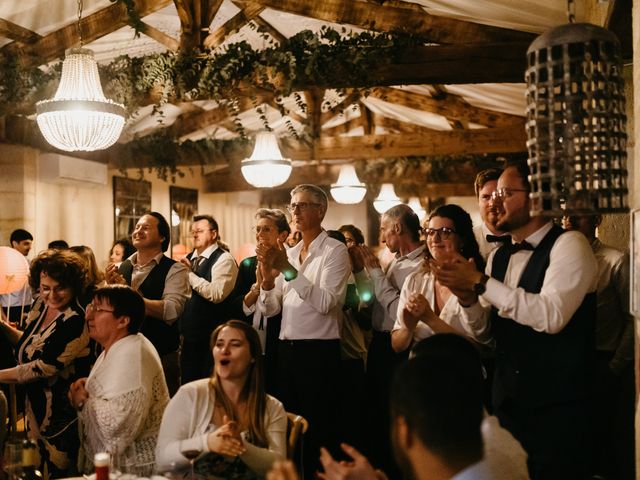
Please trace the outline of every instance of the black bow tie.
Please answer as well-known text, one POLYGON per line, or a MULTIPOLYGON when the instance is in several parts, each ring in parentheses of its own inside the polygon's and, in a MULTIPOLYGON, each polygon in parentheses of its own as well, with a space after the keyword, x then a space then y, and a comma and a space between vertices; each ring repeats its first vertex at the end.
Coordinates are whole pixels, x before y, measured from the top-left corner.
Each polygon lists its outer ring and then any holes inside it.
POLYGON ((499 242, 509 244, 511 241, 511 236, 509 235, 503 235, 499 236, 497 235, 487 234, 486 237, 487 242, 494 243, 499 242))
POLYGON ((517 252, 521 250, 529 250, 533 252, 534 248, 531 244, 526 241, 519 242, 521 243, 506 244, 506 246, 512 254, 517 252))

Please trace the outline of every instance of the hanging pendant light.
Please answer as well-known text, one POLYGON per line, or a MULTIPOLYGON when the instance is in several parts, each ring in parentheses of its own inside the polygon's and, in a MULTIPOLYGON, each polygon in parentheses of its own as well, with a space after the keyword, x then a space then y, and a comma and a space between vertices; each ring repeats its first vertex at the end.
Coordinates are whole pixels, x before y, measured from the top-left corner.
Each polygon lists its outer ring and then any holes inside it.
MULTIPOLYGON (((67 51, 63 62, 61 80, 54 98, 38 102, 36 106, 38 126, 47 142, 58 149, 68 151, 94 151, 108 148, 118 140, 125 122, 125 106, 107 99, 104 95, 100 81, 97 65, 92 50, 81 48, 72 48, 67 51)), ((80 22, 82 10, 82 1, 78 1, 78 32, 82 46, 80 22)))
POLYGON ((381 187, 380 193, 373 203, 374 207, 378 213, 383 214, 389 209, 403 202, 398 197, 395 192, 394 187, 391 183, 384 183, 381 187))
POLYGON ((569 24, 557 27, 536 38, 527 51, 528 68, 525 75, 527 83, 527 128, 531 192, 531 214, 551 217, 574 214, 623 213, 628 211, 628 189, 627 184, 624 81, 619 41, 612 32, 594 25, 574 22, 573 1, 569 0, 568 7, 569 24))
POLYGON ((342 165, 337 182, 331 185, 331 195, 337 203, 346 204, 356 204, 362 201, 366 193, 366 186, 358 178, 354 166, 349 164, 350 165, 342 165))
POLYGON ((246 181, 253 186, 259 188, 270 188, 283 184, 289 178, 292 168, 290 159, 284 159, 278 146, 277 139, 273 132, 262 132, 257 135, 254 150, 250 158, 244 159, 241 163, 241 171, 246 181))
POLYGON ((423 223, 422 222, 426 216, 426 211, 422 205, 421 204, 420 199, 416 196, 409 198, 408 206, 415 212, 419 219, 421 223, 423 223))

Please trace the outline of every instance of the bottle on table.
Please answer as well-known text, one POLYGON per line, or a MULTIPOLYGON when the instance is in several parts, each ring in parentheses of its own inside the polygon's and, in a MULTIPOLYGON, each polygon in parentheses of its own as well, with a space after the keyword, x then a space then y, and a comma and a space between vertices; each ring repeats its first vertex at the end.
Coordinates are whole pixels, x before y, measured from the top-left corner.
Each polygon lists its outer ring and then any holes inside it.
POLYGON ((42 480, 43 478, 42 473, 37 469, 38 457, 38 451, 37 444, 31 440, 23 440, 22 457, 22 465, 21 472, 15 477, 20 480, 42 480))

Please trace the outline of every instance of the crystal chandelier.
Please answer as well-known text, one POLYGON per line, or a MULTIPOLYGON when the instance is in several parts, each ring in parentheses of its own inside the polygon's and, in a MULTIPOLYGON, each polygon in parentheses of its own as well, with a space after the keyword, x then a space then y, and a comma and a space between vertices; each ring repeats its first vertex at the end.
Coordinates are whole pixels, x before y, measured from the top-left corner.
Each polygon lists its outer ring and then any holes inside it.
POLYGON ((362 201, 366 193, 366 186, 358 178, 355 169, 353 165, 342 165, 337 182, 331 185, 331 195, 337 203, 346 204, 356 204, 362 201))
MULTIPOLYGON (((124 106, 105 98, 100 82, 97 65, 92 50, 81 48, 72 48, 67 51, 63 62, 61 80, 54 98, 38 102, 36 106, 38 126, 47 142, 58 149, 66 151, 94 151, 108 148, 118 140, 125 122, 125 111, 124 106)), ((78 1, 78 32, 82 46, 80 23, 82 8, 82 2, 78 1)))
POLYGON ((408 206, 416 213, 421 223, 423 221, 426 216, 426 212, 425 208, 421 205, 420 199, 416 196, 409 198, 408 206))
POLYGON ((250 158, 244 159, 241 163, 241 171, 246 181, 253 186, 259 188, 271 188, 282 184, 289 178, 292 168, 290 159, 284 159, 278 146, 277 139, 273 132, 262 132, 257 135, 254 150, 250 158))
POLYGON ((395 192, 393 185, 389 183, 382 184, 380 192, 377 198, 374 200, 373 205, 377 212, 381 214, 385 213, 389 209, 401 203, 401 201, 395 192))

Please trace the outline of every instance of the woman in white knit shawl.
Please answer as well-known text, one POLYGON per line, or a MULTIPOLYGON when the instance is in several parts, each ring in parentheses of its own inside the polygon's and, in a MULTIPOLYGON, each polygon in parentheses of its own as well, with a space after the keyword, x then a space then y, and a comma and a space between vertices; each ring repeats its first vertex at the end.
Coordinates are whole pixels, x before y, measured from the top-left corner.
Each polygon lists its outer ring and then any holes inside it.
POLYGON ((153 467, 156 443, 163 412, 169 400, 167 387, 160 359, 154 347, 139 331, 145 312, 144 299, 128 286, 110 285, 96 290, 92 301, 87 307, 86 316, 90 337, 99 343, 104 349, 98 358, 88 377, 78 380, 71 385, 69 396, 72 404, 77 411, 80 422, 82 451, 79 461, 79 469, 87 473, 93 471, 93 457, 95 453, 104 451, 117 454, 128 463, 142 468, 141 473, 149 475, 153 467))

